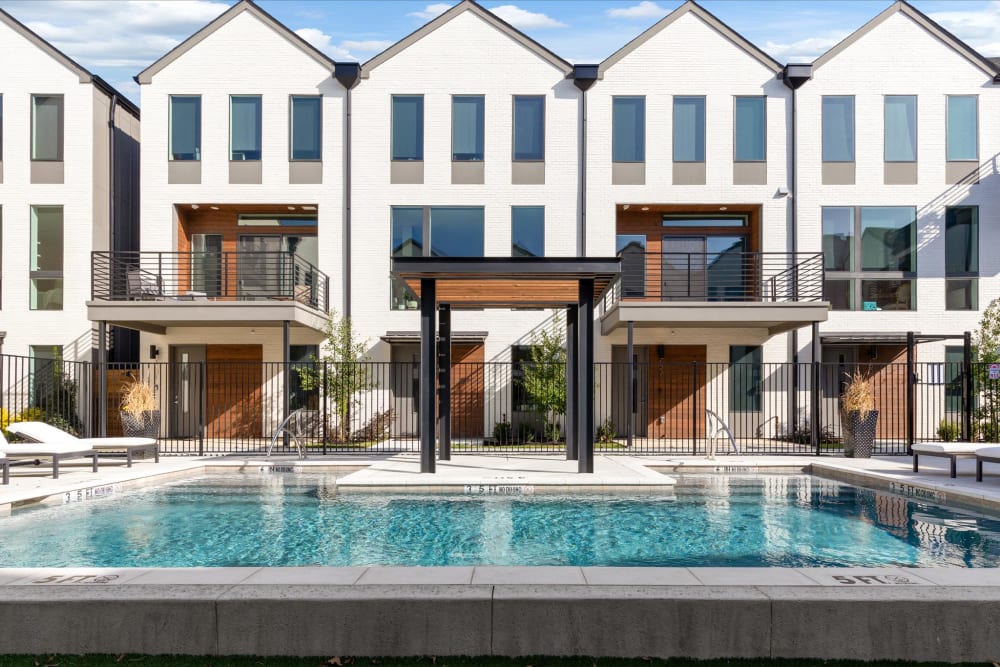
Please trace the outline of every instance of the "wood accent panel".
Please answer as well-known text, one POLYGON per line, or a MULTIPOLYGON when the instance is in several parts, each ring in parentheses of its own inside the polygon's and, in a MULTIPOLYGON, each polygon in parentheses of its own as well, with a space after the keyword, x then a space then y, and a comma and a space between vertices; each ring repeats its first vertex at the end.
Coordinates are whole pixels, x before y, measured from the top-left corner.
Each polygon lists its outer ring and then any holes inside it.
MULTIPOLYGON (((906 345, 876 345, 876 357, 871 360, 872 367, 870 371, 875 398, 875 409, 879 411, 879 417, 876 433, 877 439, 897 439, 906 437, 906 345)), ((860 346, 859 357, 867 352, 866 346, 860 346)))
MULTIPOLYGON (((579 296, 578 280, 546 280, 488 279, 436 279, 436 299, 438 303, 448 303, 455 305, 502 307, 563 306, 577 303, 579 296)), ((413 279, 407 283, 411 290, 420 298, 419 279, 413 279)), ((607 285, 607 281, 595 284, 595 303, 607 285)))
POLYGON ((704 413, 706 402, 706 346, 663 346, 664 357, 660 359, 657 344, 648 347, 648 431, 650 438, 687 439, 694 433, 699 437, 704 437, 705 424, 704 413), (692 394, 692 384, 698 389, 692 394), (696 368, 693 362, 699 363, 696 368))
POLYGON ((484 423, 485 349, 483 344, 452 344, 451 396, 451 416, 452 436, 473 438, 484 437, 484 423))
POLYGON ((207 437, 237 437, 252 438, 263 437, 263 350, 261 345, 210 345, 206 346, 207 437))
MULTIPOLYGON (((122 393, 125 387, 130 381, 130 376, 134 376, 138 371, 124 369, 109 369, 107 373, 107 400, 106 413, 107 435, 111 437, 123 436, 120 414, 120 408, 122 393)), ((100 398, 95 390, 92 413, 93 417, 92 432, 98 434, 99 424, 97 420, 100 409, 100 398)), ((96 389, 99 385, 100 379, 100 371, 94 367, 93 374, 93 382, 92 386, 96 389)))

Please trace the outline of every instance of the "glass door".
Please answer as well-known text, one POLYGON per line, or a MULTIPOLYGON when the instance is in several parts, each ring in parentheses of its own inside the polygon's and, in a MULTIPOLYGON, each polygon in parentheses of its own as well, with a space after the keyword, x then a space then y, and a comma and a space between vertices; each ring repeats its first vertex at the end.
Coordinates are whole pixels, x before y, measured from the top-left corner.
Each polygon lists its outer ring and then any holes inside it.
POLYGON ((193 234, 191 238, 192 255, 191 262, 191 291, 199 296, 217 297, 223 295, 222 254, 222 236, 217 234, 193 234))
POLYGON ((239 239, 238 274, 239 298, 247 300, 256 300, 290 296, 290 291, 283 291, 282 284, 284 279, 281 254, 283 244, 281 235, 242 235, 239 239))
POLYGON ((706 300, 706 236, 685 236, 663 235, 662 240, 662 274, 661 297, 663 301, 682 300, 706 300))

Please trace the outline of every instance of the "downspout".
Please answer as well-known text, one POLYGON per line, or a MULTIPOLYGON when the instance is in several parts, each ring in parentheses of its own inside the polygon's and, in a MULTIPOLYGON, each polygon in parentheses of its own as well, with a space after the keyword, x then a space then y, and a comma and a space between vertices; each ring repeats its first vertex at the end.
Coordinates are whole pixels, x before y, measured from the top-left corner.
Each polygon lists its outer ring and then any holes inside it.
POLYGON ((111 102, 108 121, 109 137, 109 185, 108 189, 109 195, 109 218, 108 251, 115 251, 116 232, 115 227, 115 198, 116 194, 115 173, 115 154, 116 150, 115 131, 115 117, 118 98, 117 93, 113 93, 111 97, 111 102))
POLYGON ((351 284, 352 267, 351 262, 352 224, 351 220, 352 210, 352 125, 351 96, 352 88, 356 86, 360 78, 360 63, 336 63, 335 77, 346 89, 345 100, 344 149, 343 164, 344 203, 343 214, 343 259, 342 266, 343 316, 348 318, 352 315, 351 284))
POLYGON ((573 66, 573 72, 569 75, 574 81, 574 85, 581 91, 580 106, 579 173, 579 219, 577 239, 577 256, 586 256, 587 200, 587 101, 586 92, 596 81, 599 77, 599 65, 593 64, 581 64, 573 66))

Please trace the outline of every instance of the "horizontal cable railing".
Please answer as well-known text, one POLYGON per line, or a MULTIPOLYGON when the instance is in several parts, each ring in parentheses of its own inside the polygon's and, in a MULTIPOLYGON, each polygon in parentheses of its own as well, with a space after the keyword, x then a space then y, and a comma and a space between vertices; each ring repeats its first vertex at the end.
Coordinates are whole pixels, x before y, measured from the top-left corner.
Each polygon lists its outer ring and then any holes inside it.
POLYGON ((156 252, 124 251, 114 252, 92 252, 92 299, 118 301, 177 300, 292 300, 325 312, 329 308, 329 277, 294 252, 156 252))
POLYGON ((621 254, 622 262, 621 276, 606 294, 602 305, 606 310, 619 301, 791 302, 796 301, 820 301, 823 297, 824 267, 822 253, 752 253, 748 252, 692 253, 683 252, 653 253, 629 251, 621 254))
MULTIPOLYGON (((906 363, 728 363, 674 362, 643 354, 636 363, 596 362, 593 404, 595 450, 609 454, 705 454, 713 442, 717 453, 841 455, 847 438, 842 398, 848 381, 860 372, 870 385, 878 414, 874 446, 875 454, 905 455, 911 442, 962 440, 1000 442, 1000 383, 990 378, 988 364, 915 362, 912 391, 908 392, 906 363)), ((159 441, 165 454, 264 453, 277 426, 292 412, 291 425, 308 453, 418 451, 420 447, 420 396, 431 389, 420 386, 419 364, 403 362, 158 362, 135 364, 99 364, 0 355, 0 429, 15 421, 44 421, 79 435, 123 435, 124 420, 120 408, 124 391, 135 381, 148 385, 155 397, 159 441)), ((450 419, 453 453, 561 452, 566 441, 565 366, 522 362, 454 363, 451 374, 450 419)), ((294 452, 279 440, 278 452, 294 452)))

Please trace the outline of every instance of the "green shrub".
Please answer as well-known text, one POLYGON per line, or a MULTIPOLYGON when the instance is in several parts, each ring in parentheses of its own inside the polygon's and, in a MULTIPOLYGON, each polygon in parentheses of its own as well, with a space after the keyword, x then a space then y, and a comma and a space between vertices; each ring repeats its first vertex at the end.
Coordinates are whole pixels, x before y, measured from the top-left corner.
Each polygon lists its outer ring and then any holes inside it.
POLYGON ((506 415, 503 415, 502 420, 495 423, 493 429, 493 437, 496 442, 500 444, 507 444, 511 442, 512 430, 512 426, 510 422, 506 420, 506 415))
POLYGON ((951 442, 958 440, 960 436, 961 430, 959 424, 942 419, 937 430, 937 435, 942 441, 951 442))
POLYGON ((597 427, 596 436, 597 442, 601 444, 608 444, 614 441, 617 431, 615 423, 609 418, 597 427))

